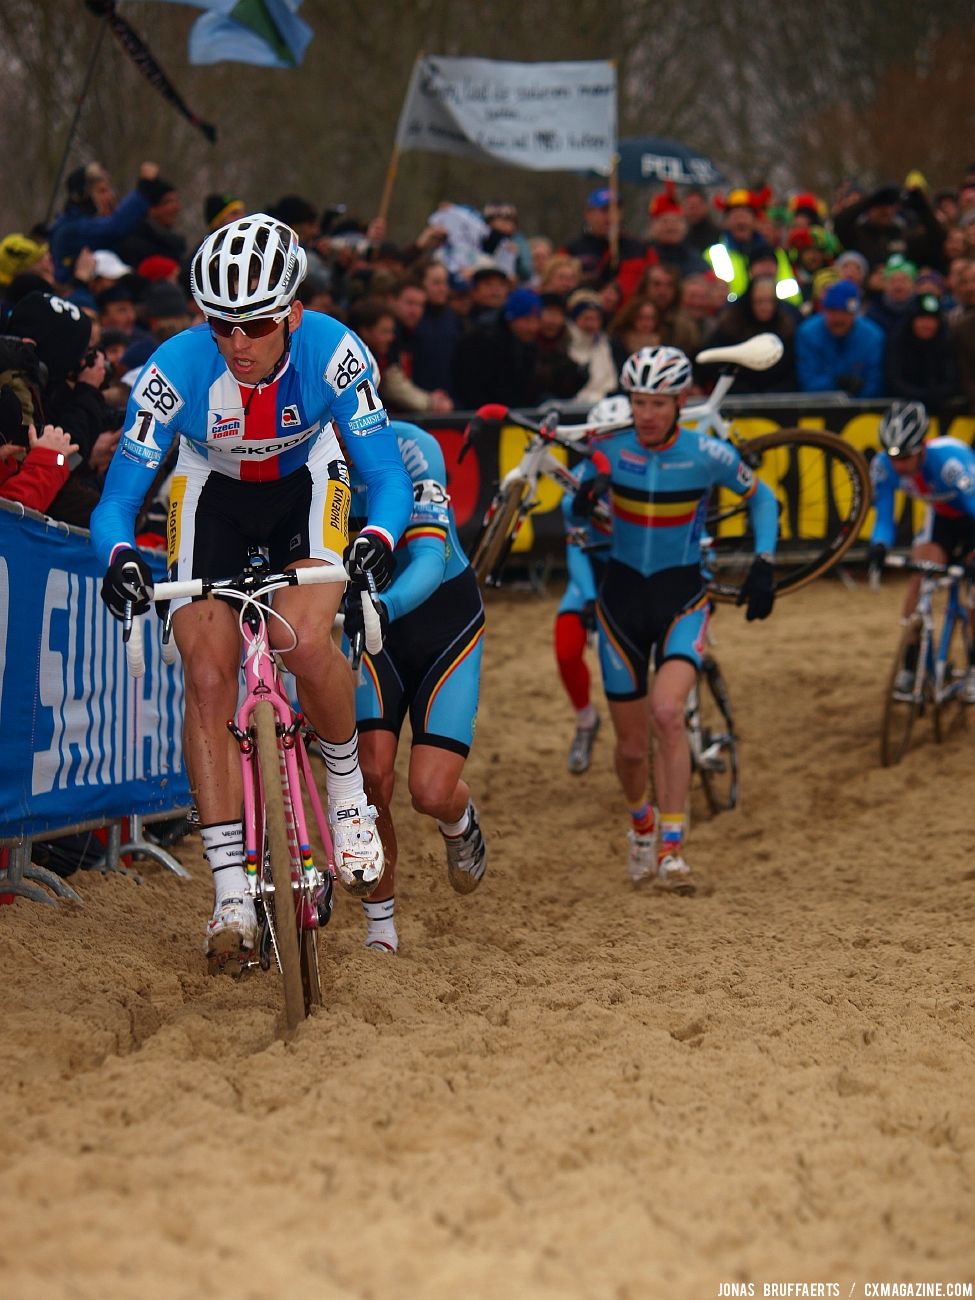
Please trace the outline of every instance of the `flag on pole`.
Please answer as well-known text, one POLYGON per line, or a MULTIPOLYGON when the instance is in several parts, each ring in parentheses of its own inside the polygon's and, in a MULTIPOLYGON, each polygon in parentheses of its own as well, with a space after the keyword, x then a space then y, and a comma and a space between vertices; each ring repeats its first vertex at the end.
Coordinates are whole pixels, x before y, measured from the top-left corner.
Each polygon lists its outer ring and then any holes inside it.
POLYGON ((212 143, 216 141, 216 127, 199 118, 184 101, 137 32, 116 11, 115 0, 85 0, 88 9, 108 24, 122 48, 146 78, 178 112, 182 115, 212 143))
POLYGON ((189 40, 189 61, 197 65, 229 61, 243 62, 266 67, 293 68, 300 63, 313 34, 312 29, 296 15, 302 0, 156 0, 160 2, 185 4, 208 11, 193 24, 189 40))
POLYGON ((585 62, 524 63, 465 58, 427 56, 416 61, 398 126, 396 142, 398 150, 428 150, 451 153, 476 160, 502 162, 534 170, 596 170, 608 173, 616 149, 616 67, 611 61, 585 62))

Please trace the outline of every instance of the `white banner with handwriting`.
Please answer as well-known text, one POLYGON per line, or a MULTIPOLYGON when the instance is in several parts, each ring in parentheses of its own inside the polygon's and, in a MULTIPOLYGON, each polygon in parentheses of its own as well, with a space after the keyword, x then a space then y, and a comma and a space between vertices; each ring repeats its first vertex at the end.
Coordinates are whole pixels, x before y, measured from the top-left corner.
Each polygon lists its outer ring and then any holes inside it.
POLYGON ((529 63, 427 56, 415 65, 396 134, 399 150, 428 150, 451 153, 481 161, 503 162, 532 170, 592 170, 608 173, 616 144, 616 66, 610 61, 529 63))

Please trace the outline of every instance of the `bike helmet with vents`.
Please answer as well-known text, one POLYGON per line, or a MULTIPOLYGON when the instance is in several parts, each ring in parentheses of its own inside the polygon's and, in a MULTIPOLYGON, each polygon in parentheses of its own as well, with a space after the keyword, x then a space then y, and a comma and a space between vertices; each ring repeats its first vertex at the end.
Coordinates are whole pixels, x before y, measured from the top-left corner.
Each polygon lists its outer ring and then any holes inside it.
POLYGON ((260 317, 283 317, 289 310, 307 270, 307 260, 295 230, 266 214, 258 213, 241 218, 217 229, 203 241, 193 258, 190 281, 193 298, 204 315, 229 320, 247 320, 260 317))
POLYGON ((882 419, 879 430, 879 442, 891 458, 910 456, 921 449, 928 426, 928 417, 923 403, 898 401, 893 403, 882 419))
POLYGON ((631 411, 629 399, 623 395, 603 396, 589 411, 586 418, 587 427, 594 428, 623 426, 631 421, 631 411))
POLYGON ((623 388, 632 393, 646 393, 676 396, 690 386, 692 378, 690 361, 682 350, 668 346, 645 347, 628 357, 621 370, 620 381, 623 388))

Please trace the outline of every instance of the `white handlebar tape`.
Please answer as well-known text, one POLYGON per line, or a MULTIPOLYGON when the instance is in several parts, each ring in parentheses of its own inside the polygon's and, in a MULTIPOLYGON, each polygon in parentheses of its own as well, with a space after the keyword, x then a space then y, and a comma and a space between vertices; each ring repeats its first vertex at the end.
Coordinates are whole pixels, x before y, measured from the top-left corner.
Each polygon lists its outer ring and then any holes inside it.
POLYGON ((135 615, 133 619, 129 639, 125 644, 126 657, 129 674, 134 678, 142 678, 145 674, 144 627, 145 615, 135 615))
POLYGON ((361 595, 366 649, 372 655, 377 654, 381 651, 383 646, 382 627, 380 617, 369 593, 364 591, 361 595))

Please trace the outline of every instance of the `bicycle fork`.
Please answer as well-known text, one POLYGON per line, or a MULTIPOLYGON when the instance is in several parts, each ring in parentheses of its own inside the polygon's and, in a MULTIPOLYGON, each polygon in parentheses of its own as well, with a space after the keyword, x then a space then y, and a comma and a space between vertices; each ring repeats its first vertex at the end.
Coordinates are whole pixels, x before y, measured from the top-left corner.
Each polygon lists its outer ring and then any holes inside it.
MULTIPOLYGON (((312 854, 301 804, 291 793, 299 788, 299 763, 320 824, 325 822, 308 758, 299 742, 304 719, 299 713, 288 726, 277 723, 279 768, 284 800, 285 821, 292 869, 291 876, 299 930, 316 930, 329 924, 333 904, 333 877, 330 864, 322 874, 317 868, 312 854)), ((279 970, 281 966, 272 912, 265 904, 274 894, 267 848, 263 847, 264 861, 259 861, 262 835, 257 812, 264 803, 257 749, 251 728, 245 731, 230 720, 228 728, 239 746, 244 774, 245 864, 249 894, 254 900, 260 919, 258 958, 263 970, 270 969, 272 949, 279 970)))

